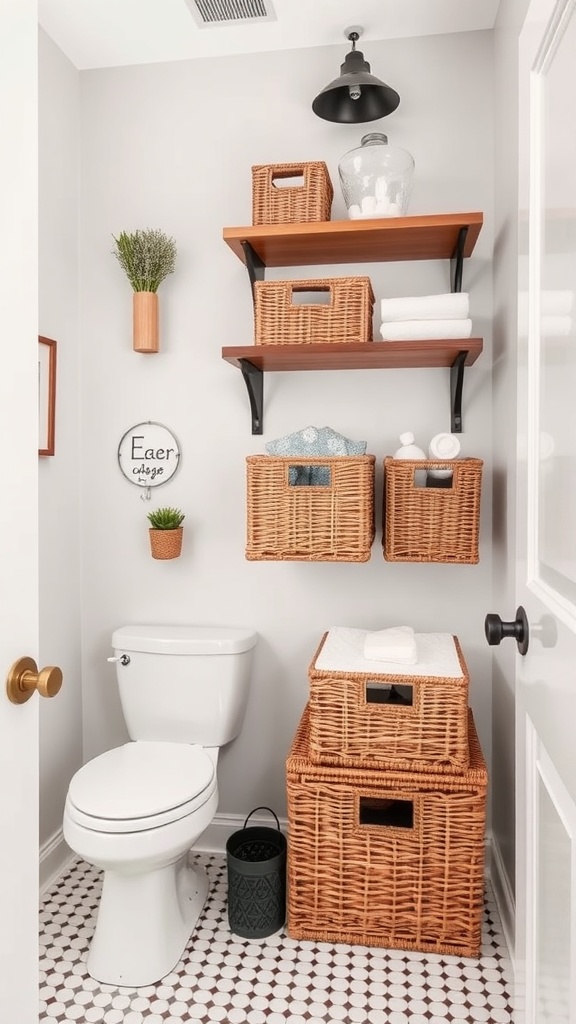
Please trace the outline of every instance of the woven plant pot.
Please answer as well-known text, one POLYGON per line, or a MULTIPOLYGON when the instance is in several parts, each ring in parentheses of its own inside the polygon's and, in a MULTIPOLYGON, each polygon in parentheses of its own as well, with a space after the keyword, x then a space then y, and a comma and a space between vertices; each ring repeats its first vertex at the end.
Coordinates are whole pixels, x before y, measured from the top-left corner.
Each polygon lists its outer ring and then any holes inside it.
POLYGON ((164 530, 149 528, 151 552, 153 558, 158 559, 172 559, 180 556, 182 548, 183 530, 183 526, 173 530, 164 530))
POLYGON ((133 295, 133 347, 134 351, 146 354, 159 352, 159 317, 158 296, 156 292, 136 291, 133 295))

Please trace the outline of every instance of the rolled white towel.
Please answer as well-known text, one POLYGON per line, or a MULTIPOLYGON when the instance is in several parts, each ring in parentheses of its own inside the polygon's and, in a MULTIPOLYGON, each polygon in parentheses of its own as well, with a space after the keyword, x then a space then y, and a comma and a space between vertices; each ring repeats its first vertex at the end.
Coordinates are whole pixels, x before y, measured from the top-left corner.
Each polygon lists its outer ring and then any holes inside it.
POLYGON ((368 660, 383 661, 407 665, 413 665, 417 663, 417 647, 413 628, 408 626, 400 626, 367 633, 364 643, 364 657, 368 660))
POLYGON ((411 320, 383 323, 380 328, 380 333, 383 340, 388 341, 411 340, 456 339, 470 338, 472 330, 472 319, 443 319, 441 320, 411 320))
POLYGON ((405 321, 425 319, 441 320, 448 319, 466 319, 469 315, 469 296, 467 292, 459 292, 434 295, 390 298, 381 300, 381 313, 382 321, 387 322, 405 321))

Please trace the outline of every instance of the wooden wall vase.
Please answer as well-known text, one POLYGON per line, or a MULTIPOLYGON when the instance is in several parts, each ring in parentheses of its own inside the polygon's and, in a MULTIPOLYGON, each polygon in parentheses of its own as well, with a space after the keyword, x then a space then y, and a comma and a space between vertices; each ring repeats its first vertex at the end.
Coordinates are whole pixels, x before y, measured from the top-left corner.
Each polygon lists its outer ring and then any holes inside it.
POLYGON ((144 354, 159 352, 159 316, 158 295, 154 292, 133 292, 133 350, 144 354))

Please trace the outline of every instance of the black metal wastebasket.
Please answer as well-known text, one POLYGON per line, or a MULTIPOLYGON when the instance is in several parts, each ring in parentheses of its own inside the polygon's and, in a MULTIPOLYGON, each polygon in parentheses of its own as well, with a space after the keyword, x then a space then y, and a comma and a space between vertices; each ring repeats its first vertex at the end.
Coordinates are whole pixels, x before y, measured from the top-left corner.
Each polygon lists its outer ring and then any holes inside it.
POLYGON ((231 835, 226 844, 228 879, 228 918, 230 930, 237 935, 248 938, 262 938, 273 934, 284 926, 286 910, 286 841, 275 813, 269 807, 259 807, 251 811, 244 823, 244 828, 231 835), (268 810, 276 820, 277 829, 266 827, 246 827, 251 816, 259 810, 268 810))

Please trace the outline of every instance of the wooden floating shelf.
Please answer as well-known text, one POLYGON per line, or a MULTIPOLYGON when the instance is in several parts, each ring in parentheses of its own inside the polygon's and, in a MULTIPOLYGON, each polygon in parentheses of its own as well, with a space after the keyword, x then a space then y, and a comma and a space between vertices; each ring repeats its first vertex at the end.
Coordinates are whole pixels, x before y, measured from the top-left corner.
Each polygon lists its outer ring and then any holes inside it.
POLYGON ((263 430, 263 379, 265 371, 290 371, 411 368, 425 368, 444 367, 450 369, 451 415, 451 430, 456 433, 462 431, 462 415, 461 408, 464 367, 474 363, 482 351, 483 343, 481 338, 422 341, 280 345, 256 345, 241 347, 226 347, 222 349, 222 358, 241 370, 248 392, 251 410, 252 434, 261 434, 263 430))
POLYGON ((281 345, 256 345, 241 347, 223 347, 222 358, 240 369, 245 361, 262 371, 290 371, 372 369, 452 367, 460 352, 466 352, 465 366, 471 366, 482 352, 483 338, 468 338, 457 340, 420 341, 416 340, 387 342, 303 344, 281 345))
MULTIPOLYGON (((244 226, 223 229, 223 239, 247 269, 253 292, 258 281, 263 281, 266 267, 294 267, 359 263, 449 259, 451 264, 451 291, 461 292, 463 260, 472 254, 483 223, 482 212, 470 212, 373 219, 244 226)), ((263 380, 265 371, 341 370, 445 367, 450 369, 450 408, 452 433, 462 431, 462 397, 464 368, 473 364, 481 353, 483 345, 481 338, 386 342, 283 345, 258 345, 222 348, 222 358, 241 370, 249 397, 253 434, 263 433, 263 380)))
POLYGON ((223 228, 223 239, 243 263, 247 264, 244 242, 249 245, 260 261, 267 267, 302 266, 326 264, 449 259, 456 257, 460 232, 467 229, 463 252, 464 259, 472 254, 483 223, 483 216, 481 212, 461 213, 372 219, 265 225, 223 228))

